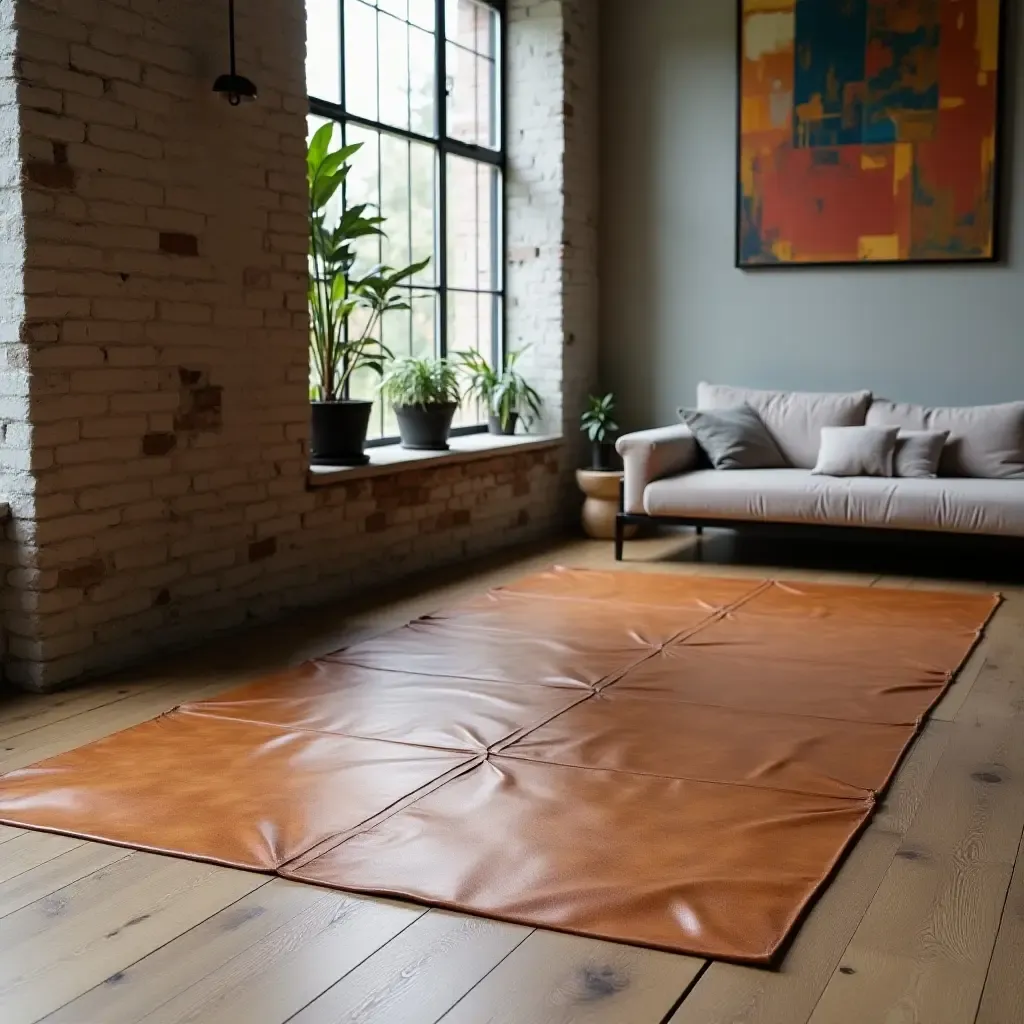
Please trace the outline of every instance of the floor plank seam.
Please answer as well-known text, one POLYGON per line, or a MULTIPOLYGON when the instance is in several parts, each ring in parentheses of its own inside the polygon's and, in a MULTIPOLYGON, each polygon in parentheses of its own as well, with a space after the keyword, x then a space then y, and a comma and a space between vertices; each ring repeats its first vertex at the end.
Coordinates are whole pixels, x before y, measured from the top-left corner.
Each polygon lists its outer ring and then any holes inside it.
POLYGON ((502 957, 457 1000, 430 1024, 441 1024, 445 1018, 475 990, 527 941, 531 936, 539 931, 538 929, 530 929, 519 942, 502 957))
POLYGON ((676 1001, 659 1022, 652 1022, 652 1024, 671 1024, 672 1019, 682 1006, 687 998, 693 991, 697 985, 716 961, 709 960, 705 960, 702 965, 684 989, 676 1001))

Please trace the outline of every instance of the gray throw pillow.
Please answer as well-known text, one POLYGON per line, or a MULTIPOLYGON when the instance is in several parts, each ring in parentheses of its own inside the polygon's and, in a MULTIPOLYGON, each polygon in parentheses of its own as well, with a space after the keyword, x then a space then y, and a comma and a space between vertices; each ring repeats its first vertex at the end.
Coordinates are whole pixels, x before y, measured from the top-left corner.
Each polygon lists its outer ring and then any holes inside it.
POLYGON ((892 477, 895 450, 898 428, 884 428, 864 426, 846 427, 825 427, 821 429, 821 442, 818 461, 811 474, 841 477, 869 476, 882 477, 892 477))
POLYGON ((949 436, 949 431, 921 431, 901 430, 897 438, 895 453, 894 476, 905 478, 937 478, 941 456, 949 436))
POLYGON ((680 409, 678 413, 716 470, 786 468, 786 462, 757 412, 747 405, 713 411, 680 409))

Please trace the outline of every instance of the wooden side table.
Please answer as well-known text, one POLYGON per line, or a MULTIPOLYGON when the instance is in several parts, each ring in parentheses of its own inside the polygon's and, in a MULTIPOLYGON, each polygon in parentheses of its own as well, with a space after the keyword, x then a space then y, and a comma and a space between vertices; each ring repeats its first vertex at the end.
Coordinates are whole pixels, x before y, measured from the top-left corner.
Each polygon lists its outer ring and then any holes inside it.
MULTIPOLYGON (((585 497, 582 512, 582 523, 585 533, 593 539, 614 540, 616 517, 619 510, 620 488, 623 475, 621 471, 601 471, 580 469, 576 475, 578 484, 585 497)), ((638 527, 634 525, 626 526, 625 538, 631 538, 636 535, 638 527)))

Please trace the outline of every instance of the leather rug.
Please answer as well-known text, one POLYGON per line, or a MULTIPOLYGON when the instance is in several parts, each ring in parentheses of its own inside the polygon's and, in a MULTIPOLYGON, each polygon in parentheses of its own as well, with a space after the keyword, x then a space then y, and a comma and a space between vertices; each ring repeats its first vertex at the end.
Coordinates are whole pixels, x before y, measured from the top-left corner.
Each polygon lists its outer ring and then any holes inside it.
POLYGON ((898 763, 998 605, 998 596, 647 574, 554 569, 209 701, 186 704, 153 721, 0 778, 0 822, 269 873, 342 890, 400 898, 518 923, 714 958, 769 964, 871 815, 898 763))

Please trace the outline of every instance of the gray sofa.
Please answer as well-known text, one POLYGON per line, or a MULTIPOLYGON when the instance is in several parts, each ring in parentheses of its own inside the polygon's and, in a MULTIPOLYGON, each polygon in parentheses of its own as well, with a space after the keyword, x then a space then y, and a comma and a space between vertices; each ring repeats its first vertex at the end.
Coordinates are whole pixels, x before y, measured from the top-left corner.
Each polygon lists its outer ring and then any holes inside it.
POLYGON ((821 394, 766 391, 700 384, 696 408, 715 410, 745 404, 756 409, 789 466, 783 469, 719 470, 708 468, 688 427, 677 425, 623 435, 616 444, 624 464, 623 502, 616 539, 616 557, 621 558, 624 526, 650 520, 705 526, 761 523, 942 533, 1024 539, 1024 402, 979 407, 929 408, 876 399, 868 392, 821 394), (859 477, 813 476, 822 427, 863 425, 950 431, 936 478, 859 477))

